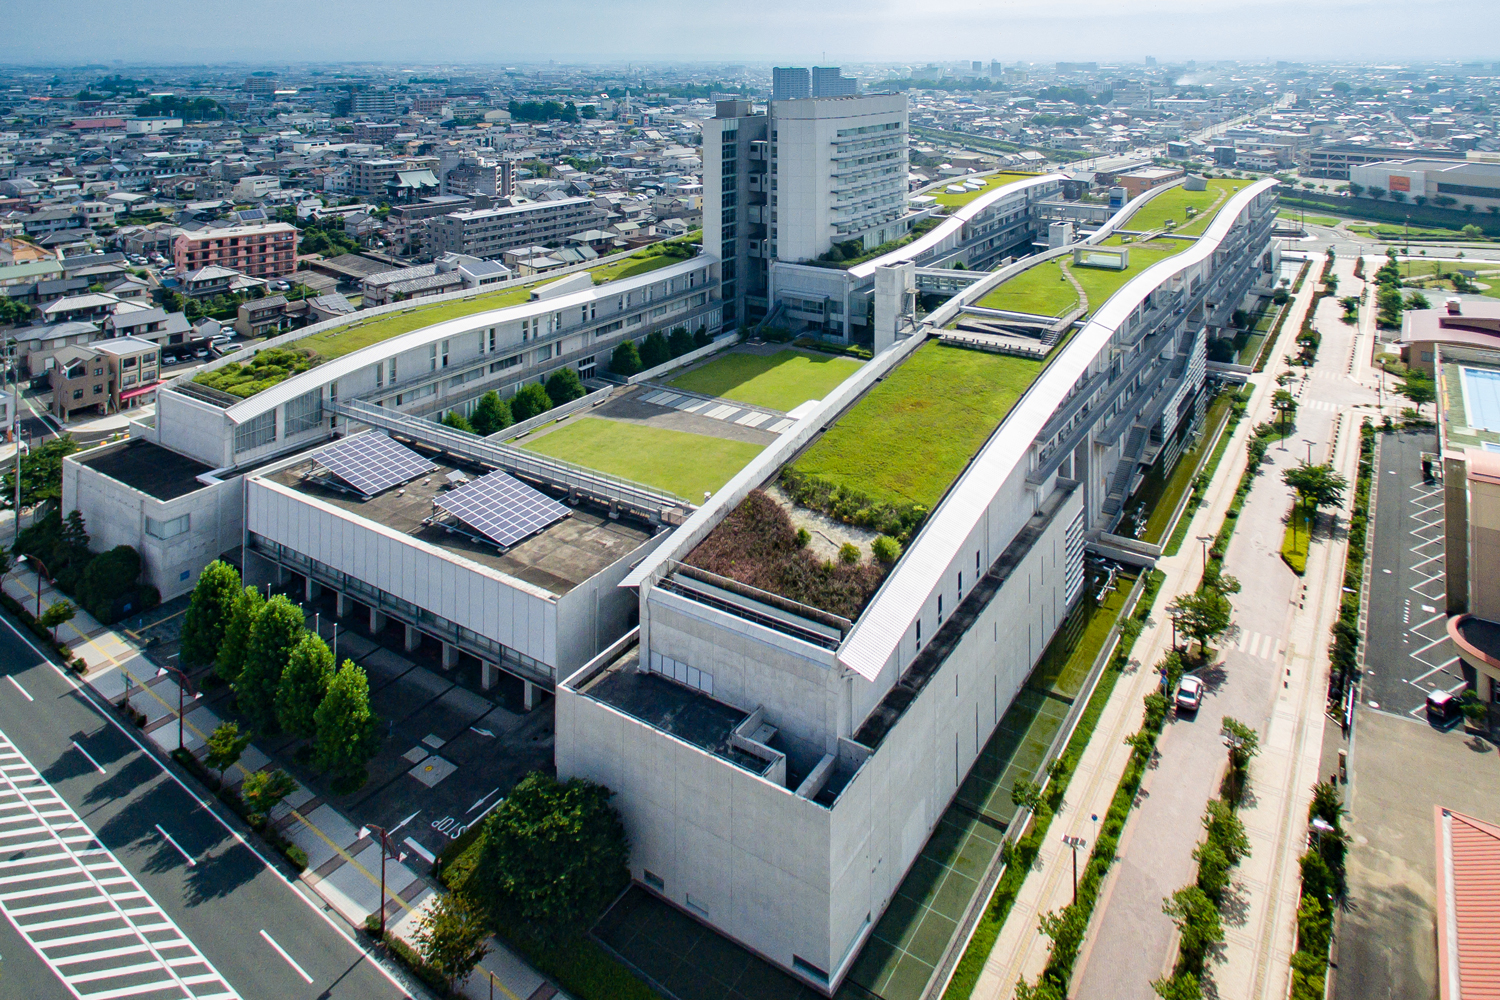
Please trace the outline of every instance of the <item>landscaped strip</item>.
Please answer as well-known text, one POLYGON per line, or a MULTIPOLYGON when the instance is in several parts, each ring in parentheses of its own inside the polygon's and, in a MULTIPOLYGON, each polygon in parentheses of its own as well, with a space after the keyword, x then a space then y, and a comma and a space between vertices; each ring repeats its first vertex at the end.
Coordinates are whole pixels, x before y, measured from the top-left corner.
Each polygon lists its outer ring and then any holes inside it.
MULTIPOLYGON (((1037 857, 1057 809, 1061 806, 1072 776, 1120 675, 1128 664, 1135 641, 1143 629, 1165 575, 1160 571, 1151 571, 1108 665, 1101 675, 1093 693, 1032 814, 1025 834, 1010 844, 1001 877, 944 994, 944 1000, 966 1000, 970 997, 1011 909, 1037 857)), ((1124 823, 1112 806, 1101 832, 1111 833, 1110 817, 1119 820, 1111 835, 1117 837, 1124 823)), ((1118 790, 1114 802, 1123 802, 1127 812, 1134 797, 1134 790, 1123 798, 1118 790)), ((1140 775, 1134 776, 1138 787, 1140 775)))
POLYGON ((1360 453, 1352 513, 1348 530, 1345 568, 1339 618, 1332 628, 1333 640, 1329 648, 1331 667, 1329 699, 1334 705, 1342 702, 1347 685, 1352 681, 1358 666, 1358 650, 1361 637, 1360 616, 1376 435, 1374 427, 1369 422, 1360 422, 1360 453))
POLYGON ((1207 484, 1211 483, 1239 422, 1243 417, 1254 389, 1253 385, 1245 385, 1232 396, 1230 421, 1220 436, 1219 440, 1203 469, 1195 478, 1196 483, 1194 492, 1178 521, 1164 552, 1165 556, 1176 556, 1184 540, 1192 519, 1206 492, 1207 484))

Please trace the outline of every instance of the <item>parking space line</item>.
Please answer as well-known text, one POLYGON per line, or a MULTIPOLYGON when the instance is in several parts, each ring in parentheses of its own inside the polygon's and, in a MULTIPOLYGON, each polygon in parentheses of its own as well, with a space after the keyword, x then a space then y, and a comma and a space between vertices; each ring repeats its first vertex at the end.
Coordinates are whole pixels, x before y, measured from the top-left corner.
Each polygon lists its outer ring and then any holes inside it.
POLYGON ((313 978, 262 928, 258 933, 308 984, 313 984, 313 978))
POLYGON ((160 824, 154 824, 156 829, 166 841, 174 847, 184 858, 190 867, 196 867, 196 862, 194 858, 179 845, 171 835, 166 832, 160 824))
POLYGON ((80 746, 76 740, 71 740, 72 746, 76 749, 102 774, 107 774, 106 769, 101 765, 85 750, 80 746))
POLYGON ((28 702, 34 702, 35 699, 26 690, 13 676, 7 674, 7 678, 14 687, 26 698, 28 702))

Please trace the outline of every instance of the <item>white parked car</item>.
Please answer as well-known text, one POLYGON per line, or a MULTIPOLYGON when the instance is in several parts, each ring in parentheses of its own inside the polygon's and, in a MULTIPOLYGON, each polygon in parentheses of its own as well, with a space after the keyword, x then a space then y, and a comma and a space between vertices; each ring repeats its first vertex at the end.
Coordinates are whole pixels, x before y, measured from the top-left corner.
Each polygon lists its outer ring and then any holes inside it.
POLYGON ((1204 683, 1201 678, 1191 674, 1181 677, 1174 700, 1179 715, 1187 713, 1196 713, 1201 705, 1204 692, 1204 683))

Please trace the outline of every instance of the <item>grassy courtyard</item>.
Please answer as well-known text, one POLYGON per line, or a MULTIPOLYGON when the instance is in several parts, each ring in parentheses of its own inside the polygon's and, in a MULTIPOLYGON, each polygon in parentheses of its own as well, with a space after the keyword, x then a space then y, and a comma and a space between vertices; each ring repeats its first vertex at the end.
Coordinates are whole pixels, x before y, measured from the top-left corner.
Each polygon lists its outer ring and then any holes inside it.
MULTIPOLYGON (((1132 243, 1125 246, 1129 251, 1129 266, 1123 270, 1084 266, 1071 266, 1070 271, 1088 296, 1090 312, 1095 313, 1111 295, 1127 282, 1154 264, 1187 249, 1191 244, 1187 241, 1162 238, 1142 243, 1132 243)), ((1119 246, 1118 237, 1105 242, 1110 246, 1119 246)))
POLYGON ((822 399, 857 370, 862 363, 851 358, 809 353, 788 349, 768 356, 736 351, 725 354, 671 381, 671 385, 686 390, 786 412, 807 401, 822 399))
POLYGON ((872 501, 894 504, 909 503, 931 508, 1043 368, 1042 361, 969 350, 930 342, 922 346, 855 404, 836 424, 792 464, 798 472, 868 496, 872 501))
POLYGON ((1196 236, 1206 229, 1215 212, 1230 196, 1254 182, 1249 179, 1209 179, 1205 191, 1187 191, 1180 185, 1154 197, 1127 219, 1126 225, 1129 229, 1145 231, 1163 228, 1169 220, 1176 223, 1175 232, 1196 236), (1189 220, 1187 212, 1190 207, 1198 214, 1189 220))
POLYGON ((584 417, 523 443, 525 449, 660 489, 697 504, 705 491, 715 492, 762 450, 762 445, 593 417, 584 417))
POLYGON ((1001 172, 982 179, 986 184, 982 189, 957 193, 948 193, 945 187, 955 184, 962 184, 966 177, 954 177, 947 185, 929 192, 939 204, 951 209, 964 206, 982 195, 999 187, 1036 176, 1035 174, 1019 172, 1001 172))
POLYGON ((1027 269, 996 288, 975 304, 982 308, 1009 310, 1047 316, 1059 316, 1079 305, 1076 289, 1067 279, 1058 260, 1052 260, 1027 269))

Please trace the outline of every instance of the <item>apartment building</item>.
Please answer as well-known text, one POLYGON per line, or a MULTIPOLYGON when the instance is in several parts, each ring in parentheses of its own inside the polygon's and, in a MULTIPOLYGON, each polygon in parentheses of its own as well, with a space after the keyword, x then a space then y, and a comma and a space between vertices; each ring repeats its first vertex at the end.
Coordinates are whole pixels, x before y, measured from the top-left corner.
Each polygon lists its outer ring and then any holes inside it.
POLYGON ((183 232, 176 238, 173 248, 174 264, 180 273, 198 270, 211 265, 226 267, 257 278, 271 279, 293 272, 296 268, 297 229, 290 224, 278 222, 256 225, 243 225, 183 232))
POLYGON ((357 197, 370 198, 382 198, 386 196, 387 185, 397 177, 398 172, 409 168, 406 160, 381 158, 356 160, 351 164, 350 193, 357 197))
POLYGON ((431 219, 428 223, 429 249, 435 255, 449 253, 488 258, 500 256, 506 250, 534 244, 558 244, 574 234, 597 228, 608 213, 596 207, 592 199, 576 197, 452 213, 431 219))
POLYGON ((141 398, 156 389, 159 369, 157 344, 128 336, 62 348, 54 356, 56 364, 48 373, 53 397, 51 412, 64 422, 80 411, 102 415, 137 405, 141 398))

